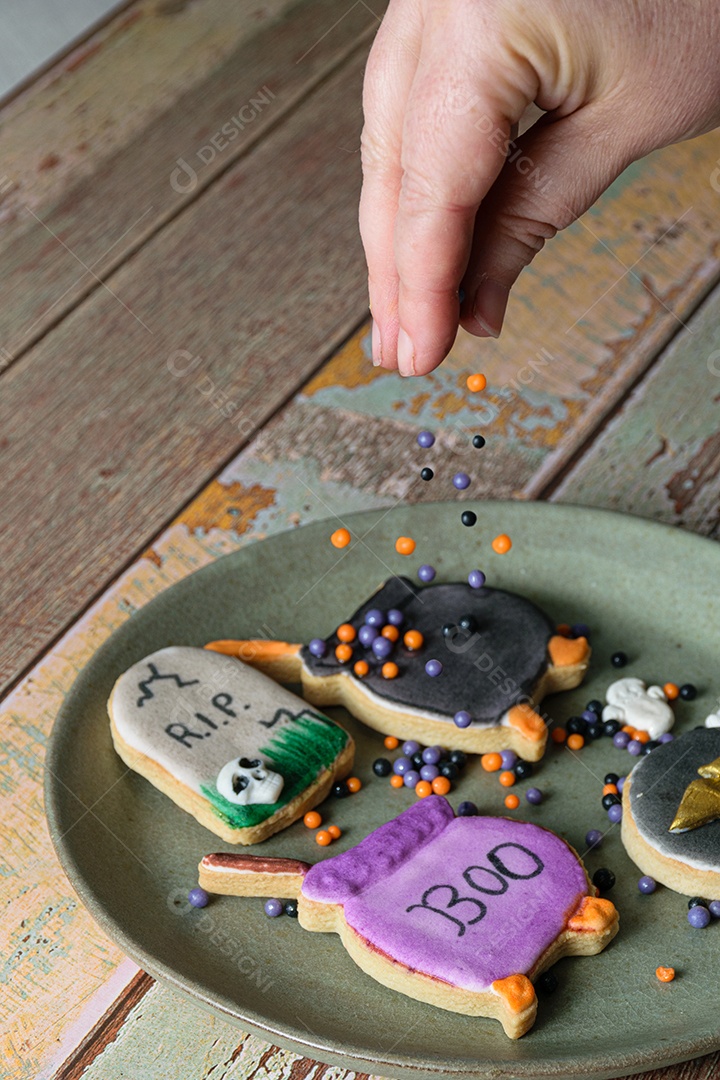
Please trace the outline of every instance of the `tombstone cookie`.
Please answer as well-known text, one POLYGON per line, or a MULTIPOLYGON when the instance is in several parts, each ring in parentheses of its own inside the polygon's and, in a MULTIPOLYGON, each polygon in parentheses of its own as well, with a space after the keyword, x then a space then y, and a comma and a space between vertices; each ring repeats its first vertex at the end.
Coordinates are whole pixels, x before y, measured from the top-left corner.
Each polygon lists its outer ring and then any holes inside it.
POLYGON ((511 748, 527 760, 537 761, 544 752, 548 730, 537 709, 544 695, 579 685, 589 664, 590 648, 585 637, 573 639, 557 635, 549 618, 532 602, 512 592, 486 587, 475 589, 466 584, 434 584, 419 588, 407 578, 393 577, 327 639, 315 639, 303 646, 261 641, 215 641, 207 648, 246 659, 280 680, 301 680, 305 698, 318 705, 342 704, 372 728, 405 739, 416 739, 426 745, 440 744, 475 753, 511 748))
POLYGON ((350 736, 339 726, 267 677, 236 659, 195 647, 170 647, 151 654, 124 673, 116 682, 108 706, 114 745, 122 760, 212 831, 230 843, 254 844, 286 827, 326 797, 334 781, 347 775, 353 765, 354 745, 350 736))
POLYGON ((508 1037, 518 1038, 533 1025, 538 1005, 532 981, 564 955, 588 955, 601 951, 618 930, 618 915, 611 902, 597 897, 578 856, 564 840, 540 826, 500 817, 454 817, 450 804, 441 796, 429 796, 370 834, 354 848, 311 867, 299 861, 223 853, 205 856, 199 867, 199 883, 206 891, 241 896, 298 897, 298 921, 308 930, 337 933, 354 961, 377 981, 408 996, 454 1012, 499 1019, 508 1037))
POLYGON ((720 895, 720 727, 693 730, 661 745, 639 760, 624 783, 623 794, 622 840, 629 855, 642 871, 679 893, 714 898, 720 895))

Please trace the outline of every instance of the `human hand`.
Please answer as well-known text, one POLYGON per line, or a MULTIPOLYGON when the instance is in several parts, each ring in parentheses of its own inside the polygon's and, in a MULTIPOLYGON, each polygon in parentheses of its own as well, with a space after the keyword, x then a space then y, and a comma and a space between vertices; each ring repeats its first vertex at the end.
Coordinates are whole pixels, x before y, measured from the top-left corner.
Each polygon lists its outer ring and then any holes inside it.
POLYGON ((360 228, 368 263, 370 303, 373 316, 373 362, 406 375, 426 373, 440 365, 454 341, 458 324, 479 337, 499 335, 511 285, 549 238, 580 216, 628 164, 654 149, 710 130, 720 124, 720 14, 713 0, 417 0, 391 0, 368 59, 364 90, 365 124, 362 139, 363 185, 360 206, 360 228), (511 131, 533 101, 547 114, 511 145, 511 131))

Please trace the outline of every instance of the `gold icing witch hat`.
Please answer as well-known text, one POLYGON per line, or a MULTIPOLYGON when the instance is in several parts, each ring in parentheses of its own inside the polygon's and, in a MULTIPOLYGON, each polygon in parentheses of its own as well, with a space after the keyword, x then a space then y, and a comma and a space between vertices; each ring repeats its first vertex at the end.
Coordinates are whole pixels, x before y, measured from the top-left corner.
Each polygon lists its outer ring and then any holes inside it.
POLYGON ((697 770, 701 778, 691 781, 684 793, 669 831, 673 833, 685 832, 702 826, 720 818, 720 756, 710 763, 702 766, 697 770))

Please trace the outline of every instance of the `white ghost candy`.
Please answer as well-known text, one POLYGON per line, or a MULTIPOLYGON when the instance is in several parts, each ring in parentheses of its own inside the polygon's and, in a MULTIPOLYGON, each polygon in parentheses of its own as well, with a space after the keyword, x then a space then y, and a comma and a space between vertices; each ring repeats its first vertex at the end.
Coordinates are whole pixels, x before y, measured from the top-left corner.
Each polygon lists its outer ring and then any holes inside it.
POLYGON ((653 740, 668 732, 674 723, 674 714, 660 685, 647 687, 641 679, 633 677, 625 677, 611 684, 606 693, 607 705, 603 708, 602 717, 603 721, 614 719, 633 727, 647 732, 653 740))
POLYGON ((230 802, 236 805, 273 804, 278 800, 284 785, 284 778, 279 774, 268 769, 261 758, 251 759, 242 757, 233 759, 225 764, 218 774, 216 785, 218 792, 230 802))
POLYGON ((720 707, 717 712, 711 714, 704 720, 705 727, 712 728, 720 728, 720 707))

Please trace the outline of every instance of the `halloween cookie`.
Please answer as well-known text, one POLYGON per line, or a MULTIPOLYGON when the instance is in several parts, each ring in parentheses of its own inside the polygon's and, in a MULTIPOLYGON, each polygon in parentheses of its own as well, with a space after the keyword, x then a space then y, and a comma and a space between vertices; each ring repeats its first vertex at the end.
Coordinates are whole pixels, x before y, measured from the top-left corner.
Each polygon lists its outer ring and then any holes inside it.
POLYGON ((454 1012, 499 1019, 508 1037, 518 1038, 533 1025, 538 1005, 532 980, 564 955, 598 953, 618 930, 618 914, 610 901, 597 898, 580 859, 569 845, 549 830, 529 823, 494 817, 455 817, 448 801, 439 796, 429 796, 369 835, 354 848, 313 866, 287 859, 272 860, 228 853, 205 856, 199 867, 200 886, 211 892, 243 896, 297 897, 299 922, 308 930, 337 933, 354 961, 377 981, 408 996, 454 1012))
POLYGON ((154 653, 127 670, 116 682, 108 705, 114 746, 123 761, 213 832, 230 843, 254 844, 286 827, 326 797, 333 782, 351 771, 355 747, 350 736, 341 728, 263 674, 235 659, 194 647, 170 647, 154 653))
POLYGON ((318 705, 343 704, 373 729, 405 739, 416 739, 426 745, 443 744, 474 753, 511 748, 527 760, 537 761, 543 754, 547 738, 546 723, 536 710, 544 695, 579 685, 588 665, 591 650, 585 637, 571 639, 557 635, 549 618, 533 602, 511 592, 487 587, 476 589, 466 584, 436 584, 420 587, 404 577, 392 578, 329 637, 301 645, 261 641, 215 641, 206 648, 242 657, 280 680, 301 680, 305 698, 318 705))
POLYGON ((647 687, 641 679, 634 677, 624 677, 611 684, 606 692, 607 705, 602 710, 602 721, 615 720, 639 730, 646 731, 653 740, 659 739, 661 735, 666 734, 674 724, 674 715, 663 688, 657 685, 647 687))
POLYGON ((706 728, 691 731, 658 747, 639 761, 626 781, 623 790, 622 840, 629 855, 642 871, 679 893, 712 897, 720 895, 720 728, 706 728))

